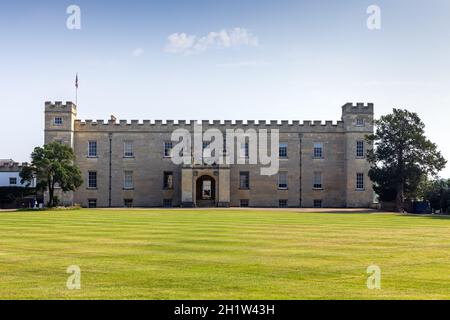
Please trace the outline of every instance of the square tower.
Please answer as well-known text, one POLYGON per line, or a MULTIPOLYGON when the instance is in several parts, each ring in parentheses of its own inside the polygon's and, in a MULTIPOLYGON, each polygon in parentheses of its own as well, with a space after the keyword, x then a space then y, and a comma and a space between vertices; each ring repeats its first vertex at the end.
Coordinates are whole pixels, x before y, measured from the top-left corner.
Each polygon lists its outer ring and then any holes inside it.
POLYGON ((52 103, 50 102, 45 102, 45 122, 44 145, 54 141, 58 141, 67 145, 73 148, 74 144, 74 124, 77 114, 77 109, 75 104, 71 102, 66 102, 66 104, 59 102, 52 103))

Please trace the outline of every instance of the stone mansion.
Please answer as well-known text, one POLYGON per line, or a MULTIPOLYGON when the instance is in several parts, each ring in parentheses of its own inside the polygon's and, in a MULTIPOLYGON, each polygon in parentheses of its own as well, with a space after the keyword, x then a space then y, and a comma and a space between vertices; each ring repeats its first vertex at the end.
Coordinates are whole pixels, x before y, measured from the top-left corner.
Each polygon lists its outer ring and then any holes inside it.
POLYGON ((69 145, 74 149, 77 164, 82 172, 84 183, 77 191, 58 195, 63 204, 79 204, 84 207, 269 207, 369 207, 373 201, 373 191, 371 182, 368 177, 369 165, 366 159, 366 151, 373 147, 365 141, 365 135, 373 133, 373 123, 374 107, 372 103, 345 104, 342 108, 342 119, 334 123, 330 121, 280 121, 201 121, 203 129, 216 128, 223 132, 228 129, 279 129, 279 169, 276 175, 260 175, 260 164, 217 164, 195 163, 191 165, 182 164, 178 165, 171 161, 171 152, 174 144, 171 140, 172 132, 179 127, 191 131, 198 121, 156 121, 117 120, 113 117, 107 121, 77 120, 77 106, 70 102, 45 102, 45 144, 56 141, 69 145))

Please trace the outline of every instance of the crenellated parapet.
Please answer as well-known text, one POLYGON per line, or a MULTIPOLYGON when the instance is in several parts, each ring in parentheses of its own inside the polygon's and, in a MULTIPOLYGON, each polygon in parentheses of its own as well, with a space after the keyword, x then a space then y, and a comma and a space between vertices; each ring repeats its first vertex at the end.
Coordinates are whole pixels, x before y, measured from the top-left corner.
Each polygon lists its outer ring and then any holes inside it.
POLYGON ((49 101, 45 101, 45 111, 48 112, 69 112, 76 113, 77 108, 75 104, 73 102, 67 101, 65 104, 61 101, 57 101, 53 103, 49 101))
POLYGON ((242 128, 243 129, 253 128, 258 129, 278 129, 281 131, 298 131, 339 132, 343 127, 343 122, 339 121, 335 122, 330 120, 326 121, 315 120, 315 121, 306 120, 301 122, 297 120, 290 121, 286 120, 261 120, 257 121, 253 120, 200 120, 202 121, 194 120, 164 120, 130 120, 107 121, 101 120, 91 120, 75 120, 75 131, 140 131, 144 130, 153 131, 163 131, 174 130, 178 128, 185 128, 190 130, 196 125, 201 125, 205 128, 234 129, 242 128))
POLYGON ((372 103, 366 103, 368 104, 360 103, 355 103, 357 104, 351 103, 346 103, 346 104, 342 106, 342 113, 343 115, 348 114, 373 114, 374 112, 374 104, 372 103))

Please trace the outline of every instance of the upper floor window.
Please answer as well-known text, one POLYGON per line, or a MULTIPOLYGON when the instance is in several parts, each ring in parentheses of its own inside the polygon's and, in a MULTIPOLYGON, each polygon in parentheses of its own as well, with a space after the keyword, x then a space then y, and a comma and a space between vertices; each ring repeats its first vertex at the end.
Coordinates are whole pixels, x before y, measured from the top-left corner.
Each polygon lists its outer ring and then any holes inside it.
POLYGON ((173 143, 171 142, 165 142, 164 145, 164 157, 171 157, 172 155, 173 143))
POLYGON ((133 171, 125 171, 124 174, 124 189, 133 189, 133 171))
POLYGON ((314 158, 323 158, 323 143, 314 143, 314 155, 313 153, 314 158))
POLYGON ((163 184, 163 188, 167 190, 172 189, 173 189, 173 172, 164 172, 163 184))
POLYGON ((323 188, 322 179, 322 172, 314 172, 314 176, 313 187, 315 189, 321 189, 323 188))
POLYGON ((211 158, 212 156, 212 154, 210 146, 210 142, 204 141, 203 142, 203 157, 206 158, 211 158))
POLYGON ((9 184, 12 185, 17 185, 17 178, 15 177, 10 177, 9 180, 9 184))
POLYGON ((124 157, 134 157, 133 146, 133 142, 131 141, 125 141, 124 144, 124 157))
POLYGON ((89 141, 88 144, 88 157, 97 157, 97 141, 89 141))
POLYGON ((362 118, 357 118, 356 121, 356 126, 362 127, 365 126, 365 120, 362 118))
POLYGON ((288 176, 287 172, 280 172, 278 175, 278 188, 281 189, 288 189, 288 176))
POLYGON ((288 144, 286 143, 280 143, 279 148, 279 158, 284 158, 284 159, 288 158, 288 144))
POLYGON ((249 172, 240 172, 240 189, 248 189, 250 188, 249 181, 249 172))
POLYGON ((95 171, 89 171, 88 174, 88 188, 97 188, 97 172, 95 171))
POLYGON ((63 121, 62 117, 55 117, 54 120, 54 125, 62 125, 63 123, 63 121))
POLYGON ((356 150, 356 156, 360 158, 364 157, 365 150, 364 145, 364 141, 357 141, 356 150))
POLYGON ((356 189, 359 190, 364 190, 365 188, 364 177, 364 173, 357 173, 356 180, 356 189))
POLYGON ((247 142, 243 143, 242 142, 240 149, 240 157, 250 158, 249 157, 249 143, 247 142))

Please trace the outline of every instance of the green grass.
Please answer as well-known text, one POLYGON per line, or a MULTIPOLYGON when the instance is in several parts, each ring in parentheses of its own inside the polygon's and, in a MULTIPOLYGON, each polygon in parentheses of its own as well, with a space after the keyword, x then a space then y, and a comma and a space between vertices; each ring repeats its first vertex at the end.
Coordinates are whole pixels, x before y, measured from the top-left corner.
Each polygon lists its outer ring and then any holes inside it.
POLYGON ((0 212, 0 299, 77 299, 300 299, 450 299, 450 219, 440 218, 404 216, 389 214, 348 214, 300 213, 291 211, 241 210, 71 210, 43 212, 0 212), (381 290, 368 290, 366 268, 373 264, 378 265, 382 270, 381 290), (81 267, 81 290, 66 289, 67 269, 71 264, 81 267))

